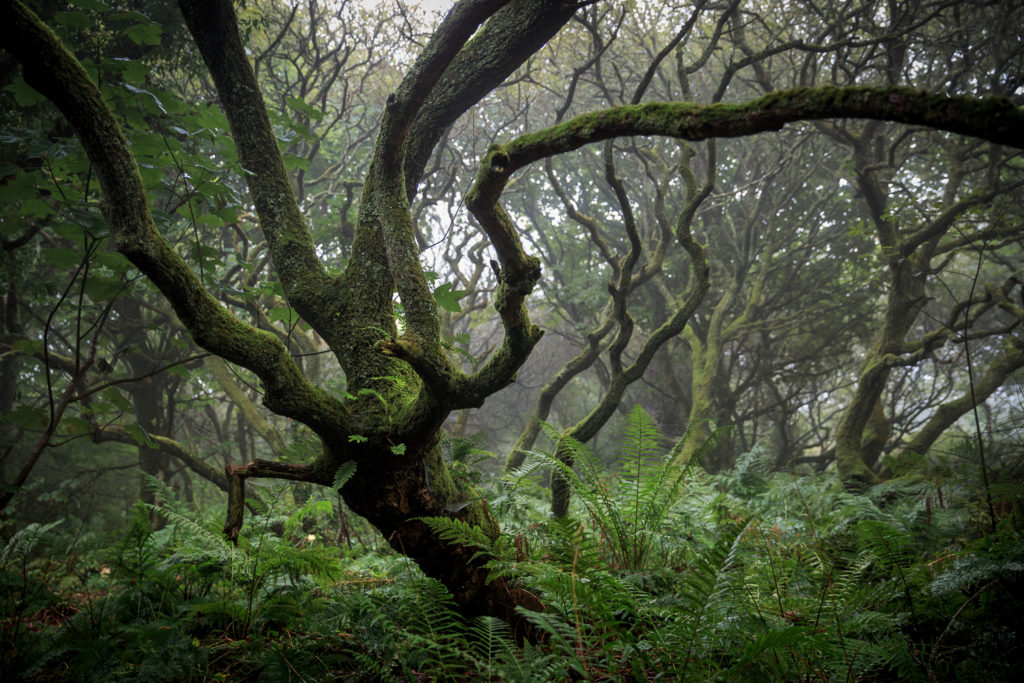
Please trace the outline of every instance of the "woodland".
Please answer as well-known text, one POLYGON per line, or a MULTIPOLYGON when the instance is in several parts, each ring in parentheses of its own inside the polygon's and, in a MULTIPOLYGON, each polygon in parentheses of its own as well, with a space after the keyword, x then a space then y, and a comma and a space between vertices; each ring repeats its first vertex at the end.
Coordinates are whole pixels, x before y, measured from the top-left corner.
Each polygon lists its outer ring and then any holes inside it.
POLYGON ((335 0, 0 0, 0 680, 422 681, 1012 681, 1024 660, 1024 3, 1013 0, 462 0, 450 2, 335 0))

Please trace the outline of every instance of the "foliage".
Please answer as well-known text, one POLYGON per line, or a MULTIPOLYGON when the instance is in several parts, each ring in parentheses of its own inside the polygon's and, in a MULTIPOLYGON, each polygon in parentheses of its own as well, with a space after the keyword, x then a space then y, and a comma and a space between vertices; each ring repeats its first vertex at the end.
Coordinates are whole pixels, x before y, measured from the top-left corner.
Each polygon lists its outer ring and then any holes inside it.
MULTIPOLYGON (((1019 120, 1022 3, 825 3, 811 12, 776 3, 512 3, 481 25, 456 18, 506 3, 464 2, 437 34, 416 3, 142 2, 6 2, 0 92, 0 674, 13 680, 467 680, 987 680, 1013 677, 1021 652, 1024 557, 1019 414, 1022 164, 1019 150, 928 128, 965 115, 978 133, 977 101, 1019 120), (836 118, 811 105, 812 121, 743 140, 691 140, 769 118, 803 98, 865 97, 853 113, 912 118, 923 128, 836 118), (220 503, 226 490, 251 512, 235 546, 222 540, 220 503), (548 519, 547 470, 575 496, 567 519, 548 519), (495 455, 522 430, 512 455, 534 455, 498 478, 495 455), (701 112, 691 131, 645 118, 659 111, 701 112), (239 57, 227 78, 202 64, 224 47, 239 57), (548 428, 554 452, 532 451, 542 421, 572 425, 564 434, 548 428), (487 571, 495 590, 467 598, 464 559, 478 580, 487 571), (669 448, 643 408, 619 408, 628 394, 681 439, 669 448), (88 78, 64 67, 46 24, 88 78), (288 490, 258 485, 265 476, 301 480, 288 490), (855 490, 845 490, 827 468, 834 460, 855 490), (59 94, 94 96, 76 111, 59 94), (38 15, 39 26, 21 24, 22 3, 38 15), (616 130, 629 136, 575 150, 616 130), (433 579, 392 550, 423 562, 433 579), (973 409, 973 439, 960 436, 973 409), (82 123, 104 115, 98 134, 82 123), (555 153, 530 169, 519 162, 555 153)), ((1020 148, 1019 132, 983 122, 980 133, 1020 148)))
MULTIPOLYGON (((681 500, 683 480, 689 472, 690 464, 680 460, 680 445, 694 436, 688 431, 676 446, 664 453, 661 447, 663 440, 653 420, 639 404, 628 413, 621 452, 616 459, 619 464, 617 472, 605 473, 589 450, 577 441, 546 426, 558 448, 568 451, 570 466, 553 455, 541 451, 536 454, 566 478, 573 492, 580 500, 601 535, 602 546, 606 547, 611 567, 631 570, 645 570, 651 559, 651 553, 658 541, 665 545, 661 532, 670 515, 681 500)), ((700 455, 710 448, 715 438, 714 434, 697 448, 694 462, 699 462, 700 455)))
MULTIPOLYGON (((60 670, 78 680, 178 680, 224 678, 384 680, 642 680, 658 675, 676 680, 983 680, 1011 676, 1021 651, 1024 538, 1018 512, 1000 517, 995 533, 988 529, 984 498, 969 486, 947 491, 938 505, 935 486, 919 475, 855 493, 843 489, 833 475, 799 476, 770 471, 771 454, 761 448, 737 458, 738 466, 713 477, 677 465, 648 416, 638 409, 630 413, 623 440, 623 467, 603 473, 585 448, 575 450, 582 475, 574 480, 581 517, 550 521, 532 483, 537 466, 495 481, 486 490, 508 533, 495 539, 452 517, 424 519, 443 540, 475 546, 493 570, 540 597, 544 611, 522 613, 533 634, 525 642, 495 617, 462 617, 448 592, 403 557, 364 546, 346 557, 308 531, 334 519, 333 502, 311 498, 299 506, 274 489, 236 548, 222 540, 212 515, 202 515, 156 479, 161 505, 138 507, 111 547, 71 552, 74 563, 50 560, 61 523, 28 526, 12 535, 3 550, 5 671, 40 681, 60 670), (149 524, 152 511, 168 520, 158 532, 149 524)), ((929 471, 940 477, 945 463, 929 471)))

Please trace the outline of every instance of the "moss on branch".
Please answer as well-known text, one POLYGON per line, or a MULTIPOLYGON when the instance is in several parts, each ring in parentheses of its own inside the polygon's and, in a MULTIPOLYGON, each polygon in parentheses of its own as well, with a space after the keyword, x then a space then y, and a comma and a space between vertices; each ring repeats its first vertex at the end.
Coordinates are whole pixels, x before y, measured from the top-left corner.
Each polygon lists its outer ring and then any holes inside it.
POLYGON ((264 403, 275 412, 301 421, 325 438, 337 438, 346 434, 347 413, 341 403, 309 382, 301 373, 282 342, 270 332, 260 330, 237 319, 214 298, 184 260, 156 229, 139 172, 124 134, 96 86, 79 63, 62 44, 57 36, 20 2, 0 4, 0 37, 5 48, 20 61, 26 81, 46 96, 74 126, 99 179, 103 195, 102 210, 109 224, 115 246, 160 289, 198 345, 257 374, 266 388, 264 403))
POLYGON ((622 106, 584 114, 545 130, 524 135, 504 146, 510 160, 509 173, 540 159, 573 150, 586 144, 620 136, 657 135, 696 141, 722 137, 738 137, 781 129, 786 123, 833 118, 854 118, 882 120, 923 126, 976 137, 1018 148, 1024 148, 1024 112, 1007 99, 996 97, 979 98, 941 95, 904 87, 838 87, 824 86, 775 92, 744 103, 703 105, 685 102, 655 103, 622 106))
POLYGON ((314 243, 297 203, 259 86, 238 32, 237 21, 232 3, 219 0, 180 0, 179 4, 189 29, 213 78, 237 148, 241 165, 248 171, 246 177, 275 268, 290 304, 322 335, 340 303, 331 297, 332 280, 317 257, 314 243))

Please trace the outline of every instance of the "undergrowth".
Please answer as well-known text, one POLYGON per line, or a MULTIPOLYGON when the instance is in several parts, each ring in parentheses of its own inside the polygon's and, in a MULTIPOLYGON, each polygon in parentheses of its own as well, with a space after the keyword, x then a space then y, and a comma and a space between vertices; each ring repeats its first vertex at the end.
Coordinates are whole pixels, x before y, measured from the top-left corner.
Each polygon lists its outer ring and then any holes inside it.
POLYGON ((160 506, 136 506, 118 537, 102 547, 79 547, 65 522, 9 528, 0 557, 3 680, 150 681, 225 680, 476 680, 881 681, 1010 680, 1024 658, 1024 560, 1022 490, 1007 476, 986 497, 965 477, 952 478, 942 462, 923 463, 912 473, 859 493, 846 492, 832 476, 772 472, 773 455, 762 448, 743 455, 734 469, 713 477, 680 465, 644 412, 631 412, 616 471, 604 471, 582 445, 572 444, 577 468, 567 472, 575 500, 570 518, 549 520, 537 469, 559 465, 543 453, 513 476, 485 483, 491 509, 500 517, 504 533, 496 542, 448 518, 426 520, 440 536, 472 544, 489 560, 491 570, 538 594, 546 609, 523 614, 533 628, 532 642, 518 642, 505 622, 489 617, 463 618, 444 588, 380 543, 349 548, 333 532, 341 512, 337 498, 313 498, 297 506, 283 488, 261 494, 266 504, 247 523, 237 548, 221 539, 218 512, 194 510, 155 480, 160 506))

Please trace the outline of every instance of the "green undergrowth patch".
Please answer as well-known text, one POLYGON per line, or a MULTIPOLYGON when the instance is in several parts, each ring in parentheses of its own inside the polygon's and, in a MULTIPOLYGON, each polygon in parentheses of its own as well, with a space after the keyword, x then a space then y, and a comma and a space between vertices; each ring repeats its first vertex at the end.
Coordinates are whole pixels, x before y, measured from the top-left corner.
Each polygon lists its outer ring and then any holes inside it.
POLYGON ((844 490, 831 474, 797 475, 772 471, 773 454, 759 448, 738 458, 736 468, 713 477, 678 465, 645 414, 633 412, 615 471, 606 471, 576 443, 571 516, 550 520, 540 473, 553 464, 541 453, 514 475, 481 483, 505 533, 495 541, 447 518, 427 520, 440 536, 473 544, 490 559, 490 570, 541 599, 543 612, 521 612, 531 637, 518 640, 507 623, 490 617, 463 618, 445 589, 369 534, 354 542, 338 537, 338 499, 310 497, 299 505, 283 489, 265 490, 236 547, 221 539, 218 512, 193 510, 154 480, 162 504, 136 507, 117 537, 102 547, 77 547, 64 522, 11 529, 0 556, 4 677, 11 680, 144 681, 232 680, 755 681, 1010 680, 1022 659, 1024 573, 1020 491, 1005 481, 992 505, 970 485, 949 486, 947 477, 918 473, 857 493, 844 490))

